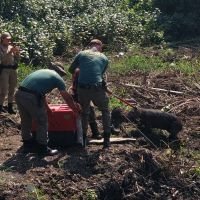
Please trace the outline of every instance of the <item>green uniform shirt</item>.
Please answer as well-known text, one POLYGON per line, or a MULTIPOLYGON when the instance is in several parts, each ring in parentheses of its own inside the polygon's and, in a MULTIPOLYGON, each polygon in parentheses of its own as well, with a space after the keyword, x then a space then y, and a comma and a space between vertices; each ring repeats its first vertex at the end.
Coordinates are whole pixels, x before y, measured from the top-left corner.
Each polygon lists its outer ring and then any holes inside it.
POLYGON ((108 65, 108 60, 106 56, 102 53, 90 50, 85 50, 78 53, 70 67, 69 70, 70 73, 73 73, 76 68, 79 68, 80 70, 79 78, 78 79, 78 83, 85 84, 94 84, 102 82, 103 74, 105 71, 108 65))
POLYGON ((21 86, 36 92, 40 94, 44 95, 50 92, 55 88, 57 88, 61 91, 65 90, 66 88, 64 81, 60 76, 58 73, 53 70, 46 69, 42 69, 34 72, 29 75, 22 81, 21 86))

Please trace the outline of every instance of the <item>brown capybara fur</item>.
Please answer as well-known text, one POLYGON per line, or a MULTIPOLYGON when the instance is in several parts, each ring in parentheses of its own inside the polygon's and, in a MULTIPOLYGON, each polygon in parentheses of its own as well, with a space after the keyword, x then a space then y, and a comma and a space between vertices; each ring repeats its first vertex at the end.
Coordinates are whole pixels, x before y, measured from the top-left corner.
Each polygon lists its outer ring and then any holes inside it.
POLYGON ((145 127, 145 129, 150 129, 155 128, 165 130, 169 132, 170 133, 170 137, 173 138, 177 137, 177 135, 182 129, 182 125, 178 117, 173 114, 153 109, 134 108, 130 111, 127 113, 123 111, 123 110, 119 108, 114 108, 111 114, 111 116, 112 122, 114 126, 118 126, 123 122, 128 122, 129 120, 132 122, 136 122, 134 123, 139 124, 145 127))

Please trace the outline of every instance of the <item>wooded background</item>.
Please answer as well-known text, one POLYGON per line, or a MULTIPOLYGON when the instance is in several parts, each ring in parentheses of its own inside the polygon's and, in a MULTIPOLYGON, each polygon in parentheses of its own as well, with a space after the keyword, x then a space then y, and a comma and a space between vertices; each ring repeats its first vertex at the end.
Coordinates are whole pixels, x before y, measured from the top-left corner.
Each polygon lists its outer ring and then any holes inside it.
POLYGON ((0 32, 8 31, 12 34, 14 42, 19 43, 22 50, 22 57, 24 61, 28 61, 32 60, 35 64, 43 62, 48 58, 49 59, 54 56, 74 56, 74 48, 78 47, 80 48, 88 44, 88 41, 93 38, 99 38, 104 42, 106 51, 124 51, 128 50, 130 46, 135 44, 144 46, 148 46, 156 44, 162 44, 168 42, 180 41, 193 39, 199 36, 200 32, 200 1, 196 0, 104 0, 99 1, 85 0, 1 0, 0 5, 0 32))

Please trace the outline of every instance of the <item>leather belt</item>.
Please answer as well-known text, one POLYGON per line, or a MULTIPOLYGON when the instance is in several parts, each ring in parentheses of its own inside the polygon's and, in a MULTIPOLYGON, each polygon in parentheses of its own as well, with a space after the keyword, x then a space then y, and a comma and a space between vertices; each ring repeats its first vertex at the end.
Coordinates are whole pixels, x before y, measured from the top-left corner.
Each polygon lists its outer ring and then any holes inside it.
POLYGON ((78 87, 84 89, 95 89, 102 88, 102 83, 90 84, 84 84, 78 83, 78 87))
POLYGON ((6 65, 0 64, 0 67, 4 69, 15 69, 19 66, 15 65, 6 65))
POLYGON ((28 89, 24 87, 20 86, 18 89, 18 90, 31 94, 35 95, 35 97, 36 97, 38 101, 38 105, 41 106, 42 100, 43 100, 45 96, 35 91, 28 89))
POLYGON ((27 88, 20 86, 18 89, 21 91, 28 93, 33 94, 37 96, 40 94, 36 92, 27 88))
POLYGON ((37 97, 42 98, 45 96, 41 94, 40 94, 37 92, 21 86, 19 86, 18 90, 32 94, 33 94, 37 97))

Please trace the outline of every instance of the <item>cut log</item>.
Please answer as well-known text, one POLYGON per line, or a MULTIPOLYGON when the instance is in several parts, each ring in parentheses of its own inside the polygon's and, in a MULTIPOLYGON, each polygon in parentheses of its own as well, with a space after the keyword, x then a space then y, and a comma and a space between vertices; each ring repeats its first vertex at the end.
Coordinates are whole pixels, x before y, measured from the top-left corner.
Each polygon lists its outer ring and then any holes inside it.
MULTIPOLYGON (((164 92, 172 94, 181 95, 185 94, 184 93, 179 91, 170 90, 162 89, 163 88, 159 88, 147 87, 149 88, 144 88, 147 89, 154 90, 160 92, 164 92)), ((136 88, 143 88, 141 86, 132 84, 125 84, 121 83, 122 86, 126 86, 136 88)))
POLYGON ((198 83, 194 83, 195 86, 199 89, 200 89, 200 85, 198 83))
MULTIPOLYGON (((117 144, 123 143, 122 144, 130 142, 134 142, 137 140, 134 138, 127 138, 117 137, 119 138, 116 137, 114 138, 110 138, 110 143, 117 144)), ((103 144, 103 139, 99 140, 95 139, 90 139, 89 142, 89 144, 103 144)))

